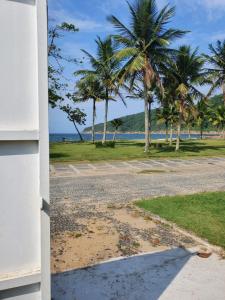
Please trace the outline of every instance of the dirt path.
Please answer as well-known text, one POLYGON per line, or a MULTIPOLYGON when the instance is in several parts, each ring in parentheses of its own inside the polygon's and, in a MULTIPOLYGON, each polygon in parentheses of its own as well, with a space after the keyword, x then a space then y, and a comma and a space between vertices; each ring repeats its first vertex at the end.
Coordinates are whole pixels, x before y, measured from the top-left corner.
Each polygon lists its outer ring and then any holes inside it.
POLYGON ((171 194, 190 193, 211 190, 225 190, 224 179, 225 175, 224 162, 218 161, 218 163, 199 166, 199 164, 183 165, 182 170, 178 169, 171 172, 165 171, 153 173, 145 167, 141 170, 132 168, 129 172, 122 171, 118 174, 102 174, 94 176, 67 176, 53 176, 51 183, 52 206, 51 213, 51 228, 52 272, 55 273, 87 266, 116 257, 125 256, 152 251, 165 250, 177 247, 183 247, 187 248, 196 246, 195 242, 167 226, 153 220, 135 209, 131 204, 131 200, 160 195, 171 194))
POLYGON ((177 233, 169 227, 162 224, 153 222, 150 218, 145 217, 133 208, 126 206, 103 205, 95 204, 89 206, 86 202, 81 206, 75 204, 68 199, 64 201, 65 207, 62 214, 58 212, 62 221, 65 215, 65 211, 72 225, 67 226, 63 231, 56 223, 54 226, 56 231, 52 235, 52 273, 59 272, 87 266, 116 257, 133 255, 135 254, 158 250, 165 250, 174 247, 193 247, 195 244, 193 240, 177 233))

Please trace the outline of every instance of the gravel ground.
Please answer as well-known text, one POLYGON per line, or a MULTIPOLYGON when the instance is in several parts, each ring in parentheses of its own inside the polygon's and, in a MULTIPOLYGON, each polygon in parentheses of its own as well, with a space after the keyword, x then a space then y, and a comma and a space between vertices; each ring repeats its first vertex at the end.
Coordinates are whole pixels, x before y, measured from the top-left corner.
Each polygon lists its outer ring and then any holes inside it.
POLYGON ((130 173, 131 174, 108 174, 96 176, 76 177, 71 177, 51 178, 51 197, 53 205, 62 199, 68 197, 72 200, 77 203, 86 201, 90 202, 111 202, 126 203, 132 200, 148 197, 164 195, 186 194, 198 192, 220 190, 225 190, 225 167, 211 166, 200 168, 196 166, 191 169, 192 170, 183 168, 181 172, 161 173, 151 174, 147 175, 130 173))

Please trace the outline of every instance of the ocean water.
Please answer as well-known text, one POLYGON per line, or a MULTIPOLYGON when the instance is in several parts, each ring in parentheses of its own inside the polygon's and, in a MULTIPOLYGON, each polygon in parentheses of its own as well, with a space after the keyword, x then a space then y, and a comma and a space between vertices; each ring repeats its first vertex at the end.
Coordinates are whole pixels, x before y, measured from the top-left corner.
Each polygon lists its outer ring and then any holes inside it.
MULTIPOLYGON (((68 141, 78 141, 80 140, 78 134, 50 134, 50 142, 61 142, 65 140, 68 141)), ((116 137, 117 140, 140 140, 144 139, 145 135, 143 134, 127 134, 123 133, 125 134, 117 134, 116 137)), ((152 139, 165 139, 165 134, 152 134, 152 139)), ((85 141, 91 141, 92 137, 91 134, 85 134, 87 133, 83 134, 82 135, 85 141)), ((96 134, 95 139, 100 141, 102 138, 102 134, 96 134)), ((112 140, 113 138, 113 134, 107 134, 107 140, 112 140)), ((185 139, 189 138, 188 134, 182 134, 180 138, 185 139)), ((196 134, 192 134, 191 137, 192 138, 200 138, 200 135, 196 134)), ((175 135, 172 137, 174 138, 177 136, 175 135)))

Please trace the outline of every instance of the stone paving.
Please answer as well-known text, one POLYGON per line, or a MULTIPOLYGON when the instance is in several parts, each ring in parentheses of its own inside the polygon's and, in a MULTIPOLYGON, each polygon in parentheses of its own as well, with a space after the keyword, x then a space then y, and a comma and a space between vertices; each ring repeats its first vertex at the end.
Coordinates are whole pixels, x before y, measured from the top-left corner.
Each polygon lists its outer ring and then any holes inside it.
POLYGON ((185 168, 202 167, 210 166, 221 167, 225 167, 225 157, 211 158, 206 158, 184 159, 163 159, 159 160, 151 159, 140 160, 122 161, 117 161, 94 163, 75 163, 55 164, 50 166, 50 172, 52 178, 57 177, 76 177, 106 174, 128 173, 132 173, 145 170, 153 170, 162 169, 165 171, 178 171, 185 168))

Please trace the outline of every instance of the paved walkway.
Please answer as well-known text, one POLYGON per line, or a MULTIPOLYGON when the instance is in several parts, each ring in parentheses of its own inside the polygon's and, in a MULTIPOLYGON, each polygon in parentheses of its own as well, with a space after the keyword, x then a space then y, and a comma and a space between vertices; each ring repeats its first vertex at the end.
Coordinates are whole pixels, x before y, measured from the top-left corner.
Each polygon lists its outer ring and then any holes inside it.
POLYGON ((132 172, 132 173, 144 170, 155 170, 159 169, 175 171, 177 170, 188 169, 195 167, 201 168, 206 166, 225 167, 225 160, 224 156, 219 158, 206 158, 184 159, 180 159, 176 158, 172 159, 148 159, 142 160, 120 161, 105 162, 93 163, 70 163, 58 164, 50 165, 50 169, 51 177, 75 177, 96 175, 99 174, 99 175, 107 173, 108 174, 114 174, 121 173, 132 172))

